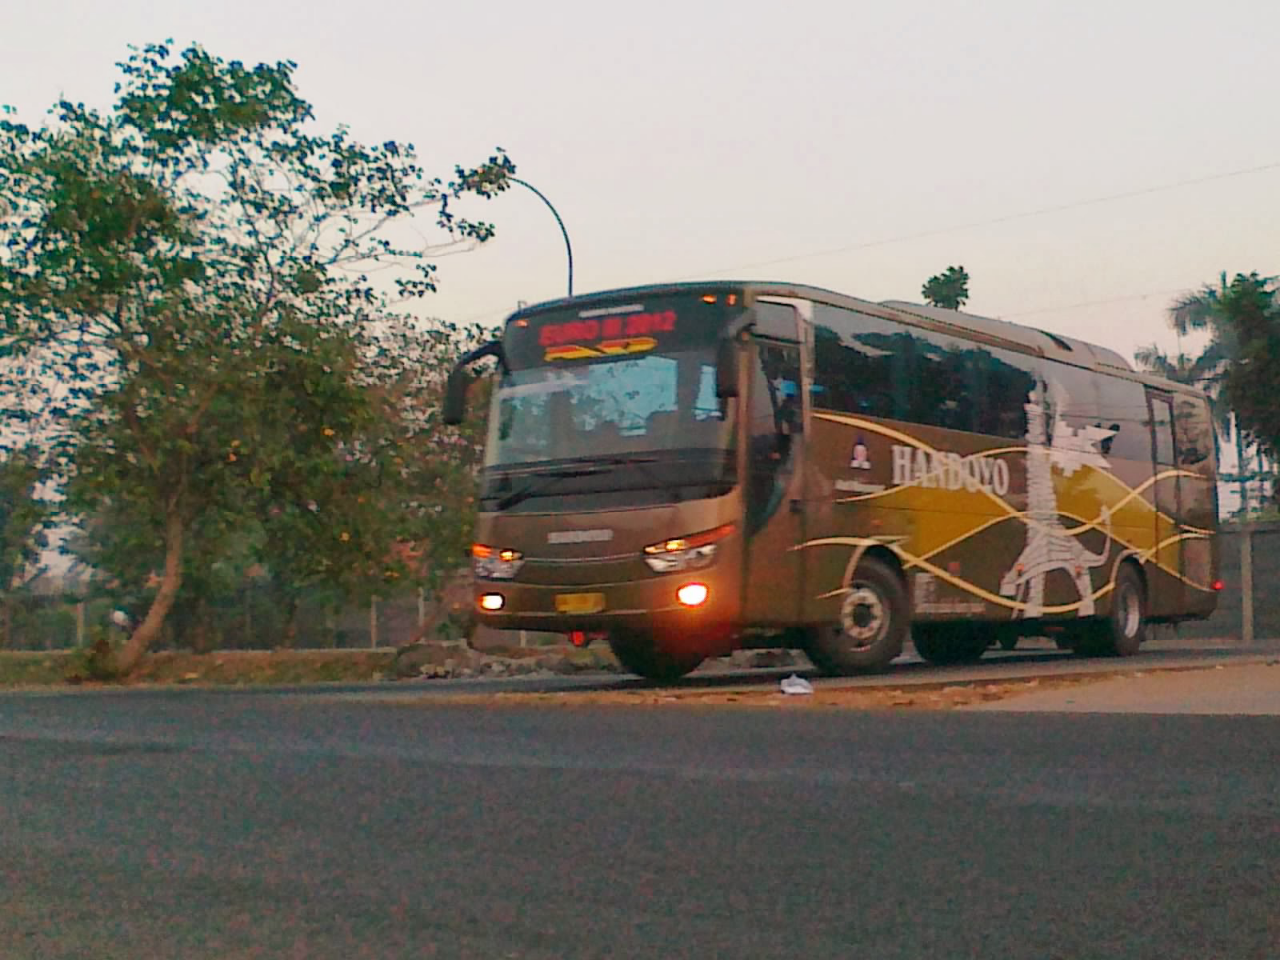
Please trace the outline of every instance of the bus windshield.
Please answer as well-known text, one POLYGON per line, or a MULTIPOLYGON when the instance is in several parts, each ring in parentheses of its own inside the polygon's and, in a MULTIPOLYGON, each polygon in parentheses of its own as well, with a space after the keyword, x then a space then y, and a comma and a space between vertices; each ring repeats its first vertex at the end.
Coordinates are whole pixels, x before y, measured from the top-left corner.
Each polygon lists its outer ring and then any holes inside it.
POLYGON ((573 484, 556 484, 556 492, 719 483, 726 479, 734 437, 732 404, 723 404, 715 396, 716 343, 725 313, 695 298, 665 298, 661 301, 531 319, 529 326, 507 331, 508 357, 512 368, 501 377, 493 396, 485 461, 485 491, 510 488, 510 483, 496 484, 498 478, 573 469, 573 484))
POLYGON ((491 466, 642 453, 655 454, 691 448, 724 448, 729 437, 728 422, 715 395, 714 351, 684 351, 580 365, 570 369, 542 367, 512 372, 503 378, 497 390, 495 416, 491 419, 486 464, 491 466))

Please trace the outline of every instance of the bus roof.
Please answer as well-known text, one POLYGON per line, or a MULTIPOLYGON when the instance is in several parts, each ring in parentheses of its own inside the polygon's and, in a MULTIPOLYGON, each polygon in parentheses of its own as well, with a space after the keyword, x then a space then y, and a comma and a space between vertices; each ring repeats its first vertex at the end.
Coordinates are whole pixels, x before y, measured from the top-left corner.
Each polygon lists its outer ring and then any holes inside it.
POLYGON ((1202 394, 1197 388, 1134 369, 1123 355, 1106 347, 1004 320, 900 300, 868 301, 815 286, 778 281, 707 280, 701 281, 644 285, 600 291, 530 305, 514 313, 509 320, 522 315, 620 297, 643 296, 724 289, 741 290, 749 298, 757 296, 778 296, 802 299, 860 310, 911 325, 937 329, 982 342, 991 343, 1102 373, 1139 381, 1147 385, 1172 392, 1202 394))

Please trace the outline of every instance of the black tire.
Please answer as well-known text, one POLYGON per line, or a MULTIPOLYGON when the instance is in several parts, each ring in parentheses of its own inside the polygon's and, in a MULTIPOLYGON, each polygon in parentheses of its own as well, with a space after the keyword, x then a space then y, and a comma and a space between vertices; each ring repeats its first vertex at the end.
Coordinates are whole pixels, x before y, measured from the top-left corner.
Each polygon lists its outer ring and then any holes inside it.
POLYGON ((1146 591, 1140 574, 1132 564, 1123 563, 1117 573, 1109 615, 1090 624, 1082 625, 1076 647, 1078 653, 1090 656, 1112 656, 1125 657, 1137 654, 1148 633, 1146 591))
POLYGON ((676 653, 661 648, 653 635, 640 633, 622 633, 609 636, 610 648, 621 665, 628 671, 645 679, 662 682, 674 681, 696 669, 704 659, 702 655, 688 652, 676 653))
POLYGON ((899 574, 885 562, 875 558, 865 558, 857 567, 842 605, 841 622, 816 628, 810 634, 805 648, 809 658, 820 671, 829 675, 844 675, 882 670, 901 653, 909 628, 910 611, 906 588, 899 574))
POLYGON ((913 641, 917 654, 928 662, 940 665, 971 663, 980 660, 988 645, 987 635, 975 626, 958 624, 936 625, 917 624, 912 631, 913 641))

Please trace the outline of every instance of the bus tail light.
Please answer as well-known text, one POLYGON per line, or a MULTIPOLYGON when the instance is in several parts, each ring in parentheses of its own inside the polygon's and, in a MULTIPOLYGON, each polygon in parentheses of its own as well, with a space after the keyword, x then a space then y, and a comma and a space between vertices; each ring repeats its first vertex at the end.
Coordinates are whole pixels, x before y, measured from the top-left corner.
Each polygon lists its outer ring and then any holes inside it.
POLYGON ((655 573, 667 573, 706 567, 714 562, 719 542, 734 532, 736 526, 732 523, 691 535, 670 539, 644 547, 644 561, 655 573))
POLYGON ((1225 588, 1225 584, 1223 580, 1218 579, 1212 582, 1212 589, 1215 591, 1221 591, 1225 588))
POLYGON ((481 595, 479 601, 479 605, 484 611, 495 612, 501 610, 505 605, 505 599, 501 593, 486 593, 481 595))
POLYGON ((709 596, 709 588, 703 583, 694 582, 682 585, 676 592, 677 600, 686 607, 695 607, 700 606, 706 602, 709 596))

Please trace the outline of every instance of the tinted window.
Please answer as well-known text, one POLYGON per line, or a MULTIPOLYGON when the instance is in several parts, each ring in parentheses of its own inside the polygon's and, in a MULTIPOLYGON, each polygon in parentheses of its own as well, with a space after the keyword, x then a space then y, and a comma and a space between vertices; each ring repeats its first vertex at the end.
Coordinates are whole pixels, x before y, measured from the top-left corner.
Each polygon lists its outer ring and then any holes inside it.
MULTIPOLYGON (((1085 427, 1099 427, 1103 429, 1116 429, 1111 422, 1103 422, 1099 407, 1095 376, 1091 371, 1063 364, 1049 362, 1044 364, 1046 384, 1046 442, 1052 443, 1054 432, 1058 430, 1070 431, 1067 436, 1080 435, 1085 427)), ((1097 446, 1105 456, 1112 444, 1102 451, 1102 444, 1113 437, 1107 437, 1097 446)))
POLYGON ((1034 357, 1005 350, 993 349, 982 352, 982 361, 985 365, 982 378, 982 401, 980 405, 979 433, 1013 439, 1025 439, 1027 425, 1025 404, 1038 382, 1037 361, 1034 357))
POLYGON ((983 384, 987 368, 984 352, 969 342, 927 331, 915 331, 912 338, 916 359, 908 419, 913 422, 955 430, 975 432, 981 428, 984 407, 983 384))
POLYGON ((795 341, 798 336, 798 325, 794 307, 786 304, 773 303, 765 301, 757 301, 754 306, 757 333, 766 336, 795 341))
POLYGON ((1208 460, 1214 449, 1214 433, 1207 405, 1203 400, 1186 397, 1177 397, 1174 404, 1174 431, 1179 465, 1185 467, 1194 466, 1208 460))
POLYGON ((1100 446, 1104 455, 1128 460, 1151 463, 1151 441, 1149 417, 1144 388, 1138 383, 1116 377, 1097 375, 1096 380, 1099 393, 1099 425, 1115 431, 1113 436, 1101 442, 1100 446))
POLYGON ((1155 460, 1158 466, 1174 465, 1174 446, 1173 442, 1171 405, 1168 398, 1152 396, 1151 401, 1152 418, 1155 434, 1155 460))
POLYGON ((910 405, 911 368, 914 354, 910 348, 911 336, 903 326, 870 315, 815 303, 813 406, 854 414, 899 419, 907 419, 910 405))
POLYGON ((814 354, 815 362, 813 405, 817 407, 1017 439, 1026 436, 1026 401, 1036 382, 1036 358, 987 347, 958 338, 913 328, 856 311, 819 304, 815 306, 814 354))

